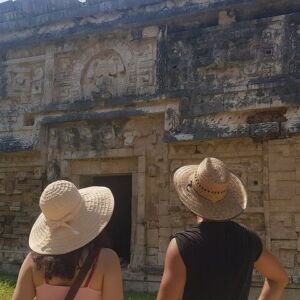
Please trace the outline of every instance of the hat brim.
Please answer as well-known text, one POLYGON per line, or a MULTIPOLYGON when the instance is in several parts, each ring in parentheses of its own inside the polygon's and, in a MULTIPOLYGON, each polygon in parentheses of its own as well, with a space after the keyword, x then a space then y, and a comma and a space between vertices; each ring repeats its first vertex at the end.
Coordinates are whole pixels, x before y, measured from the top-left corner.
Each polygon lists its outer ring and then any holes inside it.
POLYGON ((190 165, 179 168, 174 174, 173 179, 175 188, 183 204, 190 210, 197 215, 209 220, 221 221, 233 219, 242 213, 246 209, 247 203, 247 193, 242 183, 238 177, 231 173, 230 174, 228 189, 226 195, 221 201, 213 202, 201 196, 188 186, 190 184, 193 177, 199 166, 197 165, 190 165))
POLYGON ((29 247, 37 253, 42 254, 56 255, 63 254, 73 251, 82 247, 87 244, 99 235, 108 223, 112 215, 114 207, 114 199, 110 189, 103 187, 89 187, 78 190, 83 200, 83 203, 76 217, 67 224, 75 231, 79 234, 75 234, 68 228, 64 227, 60 227, 53 230, 47 224, 44 214, 42 212, 32 227, 29 238, 29 247))

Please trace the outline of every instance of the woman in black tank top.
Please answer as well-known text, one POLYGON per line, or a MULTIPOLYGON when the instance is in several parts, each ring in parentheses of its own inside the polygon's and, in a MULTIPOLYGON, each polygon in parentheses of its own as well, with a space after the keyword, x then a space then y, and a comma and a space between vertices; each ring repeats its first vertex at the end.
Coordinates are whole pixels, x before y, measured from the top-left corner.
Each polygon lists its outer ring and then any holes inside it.
POLYGON ((243 212, 247 203, 247 194, 241 181, 227 169, 223 162, 214 158, 206 158, 199 165, 182 167, 176 171, 173 178, 175 187, 180 199, 197 217, 197 225, 185 231, 175 234, 171 241, 166 254, 165 267, 161 285, 158 295, 157 300, 247 300, 249 295, 253 267, 266 278, 259 300, 280 300, 288 280, 286 273, 276 258, 263 248, 261 240, 257 234, 230 220, 243 212))

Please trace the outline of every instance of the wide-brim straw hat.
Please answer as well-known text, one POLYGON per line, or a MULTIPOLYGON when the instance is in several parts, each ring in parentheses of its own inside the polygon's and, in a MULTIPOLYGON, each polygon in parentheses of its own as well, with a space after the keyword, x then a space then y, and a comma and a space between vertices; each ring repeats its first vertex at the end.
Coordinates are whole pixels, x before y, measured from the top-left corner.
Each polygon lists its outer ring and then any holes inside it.
POLYGON ((180 199, 185 206, 195 214, 209 220, 221 221, 233 219, 242 213, 246 209, 247 203, 247 194, 243 185, 239 178, 229 171, 225 165, 221 160, 214 158, 206 158, 198 165, 192 165, 184 166, 176 170, 173 177, 173 180, 175 187, 180 199))
POLYGON ((56 255, 68 253, 84 246, 98 236, 108 223, 112 215, 114 207, 114 199, 112 193, 109 188, 96 186, 80 189, 78 190, 74 184, 68 181, 60 180, 52 183, 45 188, 40 198, 40 207, 42 212, 32 227, 29 238, 29 247, 35 252, 41 254, 56 255))

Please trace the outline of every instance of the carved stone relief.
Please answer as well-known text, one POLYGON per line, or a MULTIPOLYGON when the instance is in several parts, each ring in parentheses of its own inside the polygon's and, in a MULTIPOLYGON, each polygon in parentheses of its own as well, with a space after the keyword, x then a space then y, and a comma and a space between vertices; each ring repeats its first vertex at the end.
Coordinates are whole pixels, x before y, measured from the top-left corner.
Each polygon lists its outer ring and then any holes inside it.
POLYGON ((33 69, 32 81, 32 85, 31 92, 33 95, 41 95, 43 92, 43 82, 44 72, 42 67, 37 67, 33 69))
POLYGON ((17 181, 16 174, 14 173, 6 173, 4 179, 4 189, 6 194, 10 195, 16 193, 16 179, 17 181))
POLYGON ((184 32, 170 34, 167 50, 168 72, 167 70, 168 83, 169 89, 189 89, 194 88, 208 90, 212 90, 228 86, 246 85, 248 81, 255 77, 268 77, 273 76, 281 72, 283 63, 281 51, 285 34, 283 21, 279 20, 268 24, 250 25, 253 27, 235 28, 230 30, 220 27, 196 30, 193 28, 184 32))
POLYGON ((55 101, 62 101, 69 98, 71 96, 72 82, 72 78, 70 75, 72 71, 72 63, 73 63, 72 59, 69 55, 65 54, 58 54, 55 58, 55 77, 54 81, 55 87, 54 91, 55 95, 55 101))
POLYGON ((94 44, 83 48, 80 43, 76 44, 76 50, 72 48, 65 52, 56 54, 55 57, 55 72, 54 91, 56 101, 77 100, 96 100, 100 101, 125 95, 131 95, 153 93, 155 90, 155 66, 157 51, 157 41, 158 29, 155 27, 147 31, 144 40, 128 40, 123 38, 117 37, 107 40, 93 40, 94 44), (80 51, 77 49, 85 49, 80 51))
POLYGON ((81 83, 83 91, 83 96, 87 98, 91 97, 95 99, 100 98, 110 98, 113 96, 118 96, 123 94, 126 90, 126 69, 123 61, 121 57, 117 52, 112 50, 110 51, 108 50, 101 53, 92 59, 85 67, 82 76, 81 83))
POLYGON ((112 148, 115 146, 115 142, 116 138, 115 130, 113 126, 107 124, 103 126, 102 126, 94 131, 94 136, 96 144, 96 148, 100 150, 103 148, 108 148, 106 149, 112 148))
POLYGON ((60 156, 60 151, 67 152, 84 151, 91 150, 104 151, 107 149, 111 149, 121 147, 124 143, 124 139, 123 132, 119 124, 112 124, 109 122, 95 125, 75 127, 53 128, 50 129, 49 140, 49 159, 51 160, 55 159, 60 156))
POLYGON ((8 90, 7 97, 14 97, 18 98, 20 102, 27 102, 36 98, 40 99, 43 94, 44 90, 44 66, 41 64, 34 64, 16 63, 8 66, 7 71, 6 69, 8 81, 7 91, 8 90))
POLYGON ((291 27, 291 34, 289 52, 289 56, 290 60, 289 65, 289 72, 293 74, 299 74, 300 72, 300 24, 292 26, 291 27))
POLYGON ((12 86, 13 84, 12 90, 16 93, 28 93, 30 88, 30 70, 28 69, 23 69, 23 70, 17 73, 13 72, 11 73, 12 81, 12 86))
POLYGON ((59 162, 55 159, 54 159, 48 163, 47 172, 47 180, 51 182, 52 181, 58 180, 60 176, 60 169, 59 162))

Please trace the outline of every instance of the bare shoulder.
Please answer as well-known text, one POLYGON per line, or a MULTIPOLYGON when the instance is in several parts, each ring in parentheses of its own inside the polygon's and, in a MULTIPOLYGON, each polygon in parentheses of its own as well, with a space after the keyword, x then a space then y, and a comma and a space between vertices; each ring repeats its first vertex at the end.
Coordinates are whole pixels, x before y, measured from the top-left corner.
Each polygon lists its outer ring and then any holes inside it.
POLYGON ((26 277, 27 278, 33 278, 34 268, 35 270, 35 264, 32 258, 32 256, 30 252, 25 258, 22 264, 21 269, 20 269, 18 278, 22 278, 26 277))
POLYGON ((23 264, 22 269, 24 266, 25 270, 27 270, 31 273, 32 279, 34 283, 35 286, 39 286, 39 285, 43 284, 44 280, 44 276, 43 272, 39 269, 33 259, 33 254, 31 253, 29 253, 26 257, 23 264))
POLYGON ((120 264, 120 262, 119 258, 117 254, 114 250, 107 248, 103 248, 101 251, 99 261, 99 263, 105 267, 112 266, 110 265, 120 264))
POLYGON ((108 248, 104 248, 101 250, 101 254, 100 254, 102 258, 109 259, 119 259, 117 253, 113 250, 108 248))
POLYGON ((33 270, 35 268, 35 264, 32 256, 32 253, 28 253, 23 262, 22 267, 24 269, 29 269, 33 270))
POLYGON ((174 237, 170 242, 167 250, 167 254, 170 258, 170 256, 176 258, 180 257, 179 251, 176 239, 174 237))

